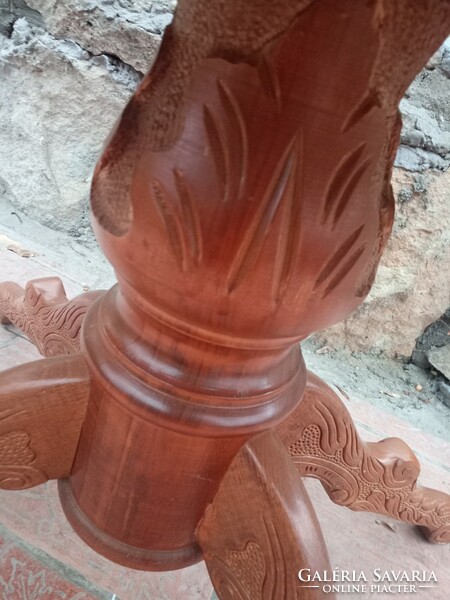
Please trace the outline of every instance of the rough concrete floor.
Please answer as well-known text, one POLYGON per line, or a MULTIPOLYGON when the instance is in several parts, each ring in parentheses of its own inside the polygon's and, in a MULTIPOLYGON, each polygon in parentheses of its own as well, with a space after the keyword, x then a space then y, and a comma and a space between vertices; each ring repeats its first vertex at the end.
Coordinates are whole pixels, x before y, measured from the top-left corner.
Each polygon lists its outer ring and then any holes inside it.
MULTIPOLYGON (((55 484, 50 484, 18 493, 0 491, 0 600, 7 600, 88 600, 92 598, 130 600, 210 600, 213 592, 203 563, 174 573, 157 574, 132 571, 113 564, 94 553, 77 538, 66 521, 59 506, 55 484)), ((311 340, 304 349, 308 366, 350 395, 347 405, 363 437, 369 441, 391 436, 401 436, 416 452, 423 466, 423 484, 450 492, 450 411, 432 394, 433 378, 399 362, 362 354, 347 355, 319 347, 311 340)), ((331 503, 317 482, 308 479, 307 484, 324 531, 333 567, 364 572, 370 580, 374 569, 391 570, 433 570, 438 580, 435 588, 418 590, 413 596, 419 600, 448 600, 450 585, 450 548, 427 544, 413 527, 368 513, 354 513, 331 503)), ((0 207, 0 279, 24 283, 29 279, 56 274, 63 279, 69 297, 80 293, 84 286, 91 289, 108 287, 114 280, 113 273, 97 248, 80 245, 74 240, 38 225, 22 216, 13 214, 7 204, 0 207), (35 256, 25 258, 6 248, 10 243, 31 251, 35 256)), ((39 357, 32 345, 10 327, 0 330, 0 368, 4 369, 39 357)), ((338 598, 386 598, 389 594, 370 593, 341 593, 338 598)))

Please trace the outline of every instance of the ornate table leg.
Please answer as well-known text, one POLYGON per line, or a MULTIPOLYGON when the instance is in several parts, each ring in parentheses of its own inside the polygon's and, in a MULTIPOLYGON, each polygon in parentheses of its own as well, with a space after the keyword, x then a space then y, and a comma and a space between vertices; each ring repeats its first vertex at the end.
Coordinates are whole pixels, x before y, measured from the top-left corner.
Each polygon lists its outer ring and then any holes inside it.
POLYGON ((336 594, 323 592, 312 585, 301 584, 298 574, 301 569, 308 569, 312 572, 332 572, 322 534, 313 508, 301 481, 298 477, 286 450, 277 437, 270 433, 256 436, 241 449, 222 481, 221 485, 198 530, 198 536, 209 573, 220 600, 271 600, 275 598, 286 600, 320 600, 325 597, 334 599, 336 594))
POLYGON ((319 478, 332 501, 354 510, 376 512, 420 526, 429 540, 436 543, 450 542, 450 496, 442 492, 417 486, 420 467, 417 459, 411 450, 402 440, 395 438, 386 439, 376 443, 364 443, 360 439, 350 415, 338 395, 318 377, 309 373, 305 393, 300 405, 280 427, 278 433, 287 447, 301 476, 319 478))
POLYGON ((101 291, 87 292, 69 301, 66 295, 62 281, 56 277, 31 280, 24 289, 12 282, 5 282, 0 284, 0 322, 4 324, 11 323, 23 331, 43 356, 54 356, 79 352, 81 327, 86 313, 91 304, 105 292, 101 291))
MULTIPOLYGON (((400 130, 398 104, 409 83, 450 30, 448 0, 328 0, 179 0, 173 23, 167 30, 157 60, 125 109, 95 170, 91 195, 96 235, 116 271, 119 283, 90 308, 83 325, 81 345, 91 380, 87 411, 70 477, 60 483, 62 505, 75 530, 94 548, 111 559, 134 568, 161 570, 182 567, 202 558, 196 532, 209 504, 213 504, 199 531, 204 552, 231 561, 225 543, 232 544, 231 552, 245 551, 228 528, 225 510, 233 497, 233 483, 247 493, 260 481, 255 497, 262 507, 274 502, 275 527, 282 527, 299 562, 310 560, 305 539, 322 544, 300 483, 294 484, 284 453, 279 449, 277 462, 266 461, 266 450, 275 442, 246 446, 254 436, 277 427, 296 409, 305 388, 306 374, 298 342, 310 334, 345 317, 367 295, 392 224, 394 203, 389 181, 400 130), (281 497, 269 496, 270 481, 276 481, 281 497), (311 537, 290 519, 298 513, 311 537), (261 476, 246 482, 237 475, 242 472, 261 476), (302 507, 294 506, 293 495, 297 489, 302 507), (287 481, 278 481, 274 464, 287 481)), ((271 529, 265 542, 266 560, 276 544, 276 530, 271 529)), ((249 589, 246 572, 238 589, 249 589)), ((289 579, 280 578, 280 586, 292 586, 289 579)), ((342 450, 352 457, 352 445, 342 450)))
POLYGON ((70 474, 84 418, 89 390, 89 380, 85 362, 81 355, 67 356, 42 360, 22 365, 0 373, 0 488, 12 490, 23 489, 41 484, 50 479, 59 479, 70 474))

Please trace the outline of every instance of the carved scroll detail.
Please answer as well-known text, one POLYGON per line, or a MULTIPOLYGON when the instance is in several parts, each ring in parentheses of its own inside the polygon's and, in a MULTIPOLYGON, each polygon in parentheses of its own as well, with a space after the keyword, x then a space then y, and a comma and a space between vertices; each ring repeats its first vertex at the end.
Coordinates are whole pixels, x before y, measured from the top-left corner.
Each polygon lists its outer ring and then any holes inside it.
POLYGON ((227 550, 226 556, 223 560, 216 556, 212 555, 205 555, 205 559, 209 561, 211 579, 215 589, 221 598, 236 598, 239 600, 249 600, 261 597, 267 570, 266 560, 262 548, 255 541, 249 541, 241 550, 227 550))
POLYGON ((436 543, 450 543, 450 496, 442 492, 416 486, 421 467, 415 456, 407 445, 399 439, 391 438, 375 443, 365 443, 360 440, 351 417, 337 394, 318 378, 310 374, 307 388, 300 406, 281 428, 279 432, 286 444, 299 473, 303 476, 312 477, 319 479, 333 502, 355 510, 380 513, 423 527, 429 540, 436 543))
POLYGON ((31 438, 25 431, 12 431, 0 436, 0 488, 10 490, 20 490, 35 486, 46 482, 48 478, 43 472, 32 466, 37 456, 30 447, 31 438))
POLYGON ((89 292, 81 295, 70 301, 67 297, 62 283, 59 278, 53 277, 30 281, 23 290, 18 284, 8 282, 0 284, 0 318, 2 323, 12 323, 24 332, 33 344, 35 344, 41 354, 48 357, 78 352, 80 348, 80 337, 81 327, 88 308, 103 292, 89 292))

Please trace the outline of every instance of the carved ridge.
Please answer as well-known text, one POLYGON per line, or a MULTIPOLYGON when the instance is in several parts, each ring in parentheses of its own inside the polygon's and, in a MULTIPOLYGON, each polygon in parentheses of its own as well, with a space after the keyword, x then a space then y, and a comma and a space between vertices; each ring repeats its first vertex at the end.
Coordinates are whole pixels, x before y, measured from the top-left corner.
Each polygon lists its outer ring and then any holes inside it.
POLYGON ((151 186, 152 191, 152 195, 163 223, 165 227, 169 242, 174 256, 180 268, 185 271, 187 266, 185 241, 183 233, 183 228, 177 210, 171 201, 162 184, 159 180, 154 179, 151 186))
POLYGON ((344 187, 349 179, 353 176, 356 166, 359 161, 366 146, 366 142, 362 142, 357 148, 345 155, 336 170, 329 183, 325 197, 325 201, 322 216, 322 224, 325 224, 330 216, 333 209, 340 198, 344 187))
POLYGON ((353 248, 360 237, 366 225, 362 225, 347 237, 337 250, 325 264, 319 274, 312 291, 316 291, 325 285, 322 295, 323 299, 333 290, 337 287, 357 262, 365 250, 365 244, 355 250, 342 266, 340 266, 344 260, 353 248))
POLYGON ((332 229, 333 231, 339 222, 347 206, 351 200, 354 192, 361 178, 370 164, 372 157, 368 156, 359 167, 357 167, 349 179, 343 190, 337 203, 333 219, 332 229))
POLYGON ((380 102, 375 91, 369 89, 355 106, 342 124, 341 133, 345 133, 360 121, 376 107, 380 107, 380 102))
POLYGON ((246 182, 248 166, 248 138, 245 121, 240 107, 231 90, 223 80, 219 78, 218 83, 219 95, 226 114, 230 123, 229 131, 233 132, 235 129, 238 133, 238 144, 236 145, 239 150, 235 155, 235 163, 233 171, 239 172, 237 195, 238 199, 241 195, 246 182))
POLYGON ((281 112, 281 92, 280 85, 277 74, 269 58, 265 55, 263 55, 258 65, 257 70, 261 83, 266 94, 274 103, 277 111, 281 112))
POLYGON ((225 202, 229 199, 230 191, 230 164, 231 160, 228 148, 222 128, 210 108, 206 104, 204 107, 204 122, 218 177, 222 187, 224 200, 225 202))
POLYGON ((292 175, 295 171, 298 154, 297 145, 297 137, 294 137, 287 147, 280 160, 268 185, 263 198, 255 213, 254 217, 244 236, 243 240, 229 271, 227 287, 230 294, 241 284, 259 256, 266 235, 279 206, 287 198, 292 175))
POLYGON ((303 157, 303 138, 294 144, 292 157, 293 167, 288 183, 289 190, 287 190, 286 199, 284 205, 282 222, 278 237, 277 257, 275 264, 274 283, 273 288, 274 302, 278 306, 282 300, 290 281, 292 275, 300 244, 302 235, 301 221, 302 207, 302 199, 299 191, 298 170, 302 167, 303 157))
POLYGON ((197 208, 193 200, 183 172, 179 169, 174 169, 173 171, 177 190, 182 212, 187 229, 186 236, 194 262, 197 264, 201 261, 203 250, 203 244, 201 226, 197 208))

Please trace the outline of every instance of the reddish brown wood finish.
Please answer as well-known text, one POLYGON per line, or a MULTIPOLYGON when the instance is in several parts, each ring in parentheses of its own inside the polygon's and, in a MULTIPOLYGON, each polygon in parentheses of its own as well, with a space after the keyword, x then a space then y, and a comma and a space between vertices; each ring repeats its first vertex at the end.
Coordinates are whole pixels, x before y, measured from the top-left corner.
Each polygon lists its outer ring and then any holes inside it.
POLYGON ((79 355, 54 358, 28 363, 0 373, 0 489, 19 490, 38 485, 50 479, 58 479, 70 475, 82 424, 84 419, 89 389, 89 379, 84 359, 79 355))
POLYGON ((300 569, 307 568, 314 572, 332 572, 320 527, 308 496, 283 445, 278 438, 271 433, 265 433, 254 438, 242 448, 222 481, 221 485, 199 528, 198 535, 210 576, 220 600, 264 600, 283 599, 320 600, 326 597, 336 599, 335 594, 301 584, 298 575, 300 569))
POLYGON ((91 398, 72 477, 65 486, 64 505, 72 523, 97 549, 130 566, 143 567, 142 549, 147 550, 148 568, 173 568, 198 558, 193 529, 240 445, 254 433, 274 426, 296 406, 305 383, 302 361, 295 343, 312 331, 341 319, 366 296, 392 223, 393 203, 389 180, 399 132, 397 105, 409 82, 449 29, 448 2, 419 2, 412 12, 409 2, 260 1, 256 3, 181 1, 154 67, 128 105, 97 167, 91 192, 97 237, 116 270, 120 285, 90 311, 85 324, 83 348, 93 379, 91 398), (112 540, 127 545, 122 554, 112 540))
MULTIPOLYGON (((124 110, 97 166, 91 191, 96 236, 117 272, 118 284, 89 308, 81 331, 81 351, 89 368, 90 397, 71 476, 60 484, 62 504, 72 525, 91 546, 117 562, 140 569, 169 569, 184 566, 202 558, 195 533, 208 505, 219 507, 217 527, 224 539, 240 543, 229 528, 226 512, 231 501, 223 496, 250 469, 254 436, 283 424, 302 438, 305 424, 315 425, 317 402, 299 406, 307 379, 298 342, 313 331, 343 319, 369 292, 393 220, 393 199, 389 181, 400 129, 397 105, 411 80, 450 30, 449 0, 321 0, 181 0, 154 66, 124 110)), ((294 486, 290 473, 274 513, 301 555, 306 539, 289 517, 294 486)), ((278 449, 271 464, 263 467, 260 502, 268 507, 267 489, 277 467, 287 474, 286 455, 278 449)), ((218 543, 209 513, 199 533, 205 553, 218 543)), ((356 440, 353 425, 345 414, 346 442, 356 440)), ((301 490, 305 524, 314 522, 301 490)), ((43 285, 53 299, 62 296, 53 283, 43 285)), ((275 441, 267 433, 267 444, 257 448, 263 456, 275 441)), ((317 397, 336 402, 318 383, 317 397)), ((69 334, 69 352, 76 348, 77 335, 69 334)), ((69 312, 62 297, 64 331, 69 312)), ((2 312, 11 320, 10 300, 2 312)), ((333 414, 343 417, 339 403, 333 414)), ((342 451, 352 456, 352 445, 342 451)), ((63 343, 54 352, 68 349, 63 343)), ((12 296, 23 296, 14 288, 12 296)))
POLYGON ((282 424, 277 431, 288 449, 301 476, 319 478, 332 501, 354 510, 381 513, 422 527, 427 538, 434 543, 450 543, 450 496, 442 492, 418 486, 417 481, 420 471, 420 465, 412 450, 399 438, 389 438, 376 443, 365 443, 361 441, 351 418, 338 394, 312 373, 308 373, 308 378, 304 396, 299 406, 282 424))
POLYGON ((48 357, 79 352, 81 327, 86 313, 91 304, 104 293, 100 291, 88 292, 68 301, 63 284, 59 278, 51 277, 30 281, 23 290, 19 285, 12 282, 5 282, 0 285, 0 322, 4 324, 11 323, 21 329, 36 346, 41 354, 48 357))
POLYGON ((115 288, 89 311, 83 326, 83 349, 92 377, 91 396, 70 483, 63 483, 63 505, 73 526, 91 545, 111 558, 134 568, 152 569, 175 568, 200 559, 195 530, 229 465, 242 444, 258 431, 275 426, 292 410, 303 392, 305 377, 304 365, 299 349, 254 351, 221 347, 186 336, 137 311, 131 312, 119 290, 115 288))

